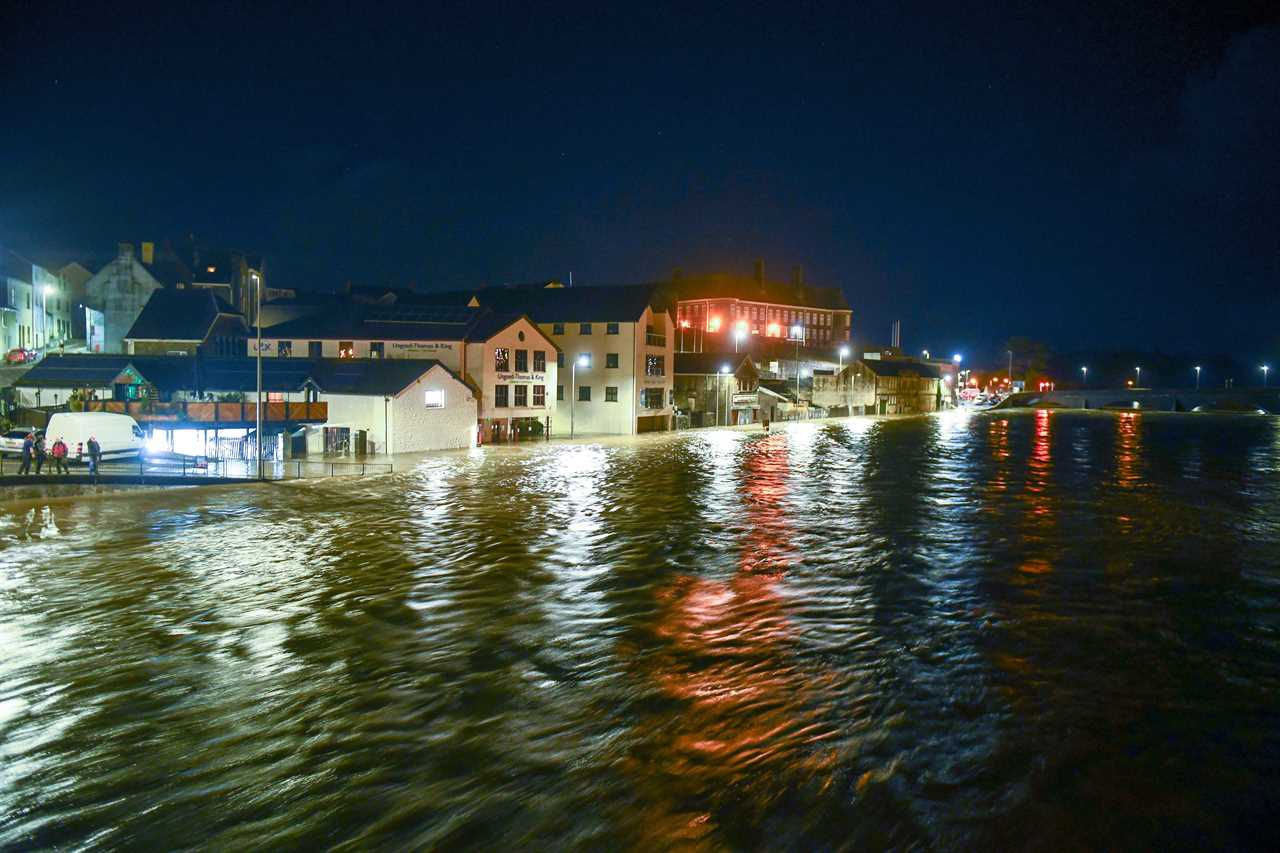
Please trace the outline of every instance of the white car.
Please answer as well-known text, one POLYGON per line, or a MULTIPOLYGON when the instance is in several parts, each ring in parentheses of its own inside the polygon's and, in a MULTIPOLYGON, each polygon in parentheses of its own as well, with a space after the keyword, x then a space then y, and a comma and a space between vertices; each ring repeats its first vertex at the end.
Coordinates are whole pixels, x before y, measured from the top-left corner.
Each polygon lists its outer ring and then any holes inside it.
POLYGON ((0 454, 7 455, 20 456, 26 436, 33 433, 39 435, 44 431, 34 427, 16 427, 0 435, 0 454))

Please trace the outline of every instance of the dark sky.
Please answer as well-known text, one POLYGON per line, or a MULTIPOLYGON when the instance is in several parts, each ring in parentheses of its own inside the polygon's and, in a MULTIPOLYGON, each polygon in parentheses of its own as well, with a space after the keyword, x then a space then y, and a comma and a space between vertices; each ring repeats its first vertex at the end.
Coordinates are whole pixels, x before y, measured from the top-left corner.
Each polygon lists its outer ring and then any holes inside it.
POLYGON ((1280 357, 1280 3, 1195 3, 933 4, 642 4, 536 8, 539 4, 390 7, 313 4, 305 14, 275 3, 88 10, 81 4, 0 2, 0 103, 6 120, 0 159, 0 242, 23 250, 109 254, 117 241, 175 238, 191 230, 208 243, 264 251, 274 283, 331 289, 346 280, 446 287, 573 275, 578 283, 611 283, 663 277, 673 269, 749 271, 756 256, 778 277, 803 263, 810 281, 844 287, 860 337, 885 340, 891 319, 902 318, 906 346, 983 353, 1016 334, 1041 338, 1060 349, 1103 345, 1280 357))

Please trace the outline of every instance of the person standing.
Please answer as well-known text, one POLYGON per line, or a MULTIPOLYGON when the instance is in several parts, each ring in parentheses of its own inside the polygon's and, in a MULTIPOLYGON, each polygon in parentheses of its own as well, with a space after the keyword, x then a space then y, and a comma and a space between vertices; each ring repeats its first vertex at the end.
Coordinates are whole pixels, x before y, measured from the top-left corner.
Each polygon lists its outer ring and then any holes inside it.
POLYGON ((29 474, 32 458, 34 451, 34 433, 28 433, 23 442, 21 453, 21 463, 19 471, 19 476, 29 474))
POLYGON ((47 458, 47 453, 44 434, 36 435, 33 447, 36 466, 35 472, 37 476, 41 475, 43 466, 47 458))
POLYGON ((53 458, 56 474, 70 474, 65 460, 69 449, 60 435, 50 449, 50 454, 53 458))
POLYGON ((93 478, 95 484, 97 483, 99 466, 101 457, 101 449, 96 437, 90 436, 87 445, 87 449, 89 457, 89 463, 90 473, 93 478))

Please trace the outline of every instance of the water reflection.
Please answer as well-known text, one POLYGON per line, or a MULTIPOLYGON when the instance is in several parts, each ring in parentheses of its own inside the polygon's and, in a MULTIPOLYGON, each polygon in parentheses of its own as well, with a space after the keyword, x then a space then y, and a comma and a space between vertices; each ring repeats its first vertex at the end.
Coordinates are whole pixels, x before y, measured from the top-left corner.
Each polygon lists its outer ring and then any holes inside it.
POLYGON ((1280 434, 1273 419, 1050 412, 800 424, 767 435, 721 430, 594 444, 549 444, 433 457, 394 477, 4 505, 0 522, 0 848, 163 847, 193 837, 212 847, 603 848, 851 848, 1162 847, 1193 837, 1212 847, 1250 847, 1266 836, 1280 787, 1280 575, 1280 434))

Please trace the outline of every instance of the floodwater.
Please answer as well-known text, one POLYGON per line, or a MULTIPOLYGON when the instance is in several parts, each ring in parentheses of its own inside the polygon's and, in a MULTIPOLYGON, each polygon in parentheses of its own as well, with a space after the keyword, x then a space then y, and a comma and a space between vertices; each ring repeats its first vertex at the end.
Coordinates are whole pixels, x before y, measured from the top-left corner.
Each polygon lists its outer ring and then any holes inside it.
POLYGON ((211 848, 1020 849, 1272 846, 1280 796, 1280 420, 1269 417, 1028 412, 790 425, 771 434, 718 430, 599 443, 530 445, 425 458, 414 470, 382 477, 0 504, 0 848, 211 848))

